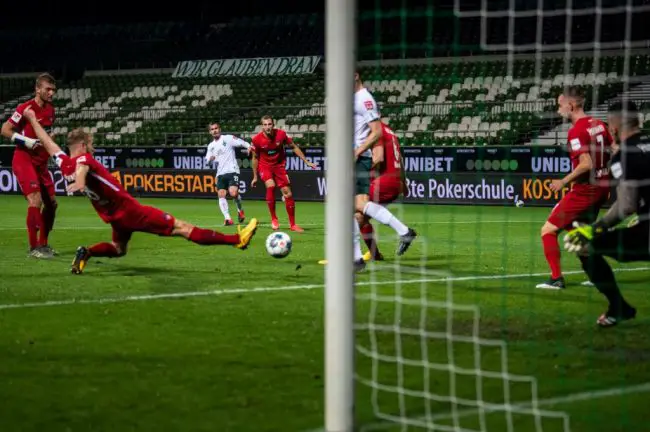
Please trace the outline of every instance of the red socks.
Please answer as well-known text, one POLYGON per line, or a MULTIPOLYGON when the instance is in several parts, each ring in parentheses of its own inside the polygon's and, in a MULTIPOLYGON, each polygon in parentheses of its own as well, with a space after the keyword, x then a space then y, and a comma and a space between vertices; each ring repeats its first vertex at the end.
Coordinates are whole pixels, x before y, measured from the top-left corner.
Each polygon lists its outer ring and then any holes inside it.
MULTIPOLYGON (((215 231, 195 227, 190 234, 189 240, 200 245, 223 245, 225 244, 234 245, 239 243, 240 239, 238 234, 230 235, 225 235, 215 231)), ((90 255, 93 257, 119 257, 125 255, 119 253, 113 243, 105 242, 93 245, 89 249, 90 255)))
POLYGON ((546 234, 542 236, 542 240, 544 251, 545 256, 551 270, 551 277, 554 279, 558 278, 562 276, 560 260, 561 255, 556 232, 551 234, 546 234))
POLYGON ((41 215, 43 224, 40 233, 39 243, 42 245, 48 245, 48 237, 53 227, 54 223, 56 210, 56 206, 50 203, 45 205, 43 209, 41 215))
POLYGON ((234 245, 239 243, 240 239, 238 234, 227 235, 211 230, 194 227, 190 234, 189 240, 200 245, 220 245, 225 244, 234 245))
POLYGON ((295 202, 293 198, 289 197, 290 198, 285 198, 285 205, 289 220, 290 225, 292 228, 295 224, 295 202))
POLYGON ((275 194, 274 187, 270 187, 266 189, 266 200, 272 219, 277 219, 277 217, 275 207, 275 194))
POLYGON ((368 223, 360 228, 361 233, 364 241, 368 249, 371 253, 373 257, 377 256, 379 253, 378 247, 375 240, 373 228, 372 224, 368 223))
POLYGON ((122 256, 118 252, 115 246, 112 243, 105 242, 99 243, 94 245, 89 248, 90 255, 93 257, 109 257, 109 258, 122 256))
POLYGON ((39 229, 43 229, 43 221, 41 213, 39 208, 35 207, 28 207, 26 223, 27 225, 28 234, 30 249, 32 249, 39 246, 38 239, 38 233, 39 229))

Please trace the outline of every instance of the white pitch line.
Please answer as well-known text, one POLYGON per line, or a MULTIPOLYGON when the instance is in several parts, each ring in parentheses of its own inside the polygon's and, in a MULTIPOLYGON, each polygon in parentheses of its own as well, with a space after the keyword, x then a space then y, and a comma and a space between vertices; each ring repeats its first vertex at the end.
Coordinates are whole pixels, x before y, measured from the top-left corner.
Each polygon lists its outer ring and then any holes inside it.
MULTIPOLYGON (((165 299, 197 297, 216 296, 231 294, 238 294, 308 290, 323 288, 325 284, 309 284, 305 285, 293 285, 281 287, 267 287, 220 289, 205 291, 194 291, 170 293, 133 295, 121 297, 113 297, 89 299, 77 299, 55 300, 40 302, 5 304, 0 304, 0 310, 47 307, 83 304, 97 304, 142 301, 165 299)), ((500 275, 472 276, 455 276, 401 280, 356 282, 357 286, 408 284, 435 282, 453 282, 485 280, 510 279, 529 277, 545 276, 549 273, 535 273, 500 275)), ((624 268, 614 269, 614 272, 629 272, 650 270, 650 267, 639 267, 637 268, 624 268)), ((583 271, 569 271, 564 274, 579 274, 583 271)), ((433 271, 424 269, 423 274, 436 272, 433 271)), ((387 266, 382 266, 378 269, 387 268, 387 266)))
POLYGON ((603 398, 637 393, 650 392, 650 382, 645 382, 647 383, 632 386, 612 388, 603 390, 587 391, 558 397, 539 400, 537 404, 546 406, 550 405, 565 404, 600 398, 603 398))
MULTIPOLYGON (((601 390, 579 392, 563 396, 537 400, 537 406, 552 406, 560 404, 568 404, 578 402, 629 394, 641 393, 650 391, 650 382, 642 384, 624 387, 618 387, 601 390)), ((450 420, 454 418, 459 418, 474 415, 479 413, 478 409, 473 408, 459 411, 454 415, 450 413, 438 414, 431 417, 432 421, 450 420)), ((502 412, 508 412, 511 406, 518 408, 530 408, 534 407, 534 403, 529 401, 510 404, 498 408, 490 407, 483 408, 488 414, 502 412)))

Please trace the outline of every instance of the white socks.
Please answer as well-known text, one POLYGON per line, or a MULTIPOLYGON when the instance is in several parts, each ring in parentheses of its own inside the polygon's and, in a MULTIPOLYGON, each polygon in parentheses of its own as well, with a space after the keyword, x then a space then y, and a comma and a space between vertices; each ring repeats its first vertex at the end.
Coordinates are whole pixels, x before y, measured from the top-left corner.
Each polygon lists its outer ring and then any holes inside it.
POLYGON ((364 208, 364 214, 372 218, 385 225, 389 226, 396 231, 398 235, 403 236, 408 234, 408 227, 405 225, 384 207, 373 202, 368 202, 364 208))
POLYGON ((237 209, 240 213, 242 210, 242 206, 241 197, 239 194, 234 198, 237 209))
POLYGON ((354 223, 353 225, 354 227, 354 234, 353 238, 354 242, 354 261, 356 262, 363 259, 363 255, 361 249, 361 235, 359 226, 356 218, 353 219, 354 223))
POLYGON ((223 215, 226 220, 230 220, 231 218, 229 212, 228 204, 226 198, 219 198, 219 206, 221 211, 223 215))

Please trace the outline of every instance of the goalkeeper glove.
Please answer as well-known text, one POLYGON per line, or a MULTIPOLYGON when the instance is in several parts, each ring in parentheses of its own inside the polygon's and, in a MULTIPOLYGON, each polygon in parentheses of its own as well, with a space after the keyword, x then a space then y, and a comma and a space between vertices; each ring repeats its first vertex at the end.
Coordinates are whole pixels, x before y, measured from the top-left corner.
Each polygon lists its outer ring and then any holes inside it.
POLYGON ((566 250, 570 252, 577 253, 581 252, 597 237, 606 231, 606 227, 597 221, 597 222, 591 225, 585 224, 578 222, 573 222, 574 229, 570 230, 564 237, 564 245, 566 250))

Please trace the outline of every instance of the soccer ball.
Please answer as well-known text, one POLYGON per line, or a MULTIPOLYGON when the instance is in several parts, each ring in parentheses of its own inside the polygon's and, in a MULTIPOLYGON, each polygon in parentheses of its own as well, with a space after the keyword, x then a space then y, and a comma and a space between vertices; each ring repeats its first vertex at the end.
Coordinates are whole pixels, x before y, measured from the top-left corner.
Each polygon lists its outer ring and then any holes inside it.
POLYGON ((266 240, 266 249, 269 254, 270 255, 275 258, 283 258, 289 255, 291 251, 292 245, 292 240, 289 235, 283 232, 274 232, 269 235, 266 240))

